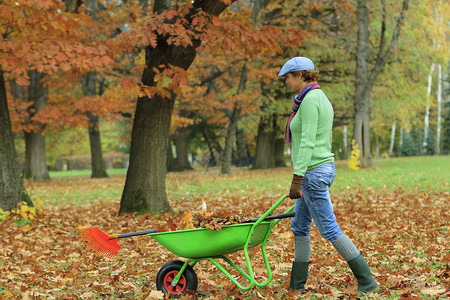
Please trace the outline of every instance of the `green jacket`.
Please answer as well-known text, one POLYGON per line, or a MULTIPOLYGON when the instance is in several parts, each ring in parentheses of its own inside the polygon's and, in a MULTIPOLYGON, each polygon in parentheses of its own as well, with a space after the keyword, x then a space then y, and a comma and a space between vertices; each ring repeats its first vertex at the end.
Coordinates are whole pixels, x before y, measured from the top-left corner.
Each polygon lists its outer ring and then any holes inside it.
POLYGON ((331 151, 331 145, 333 118, 334 114, 333 108, 329 100, 321 89, 317 89, 309 92, 304 98, 300 106, 298 111, 292 120, 290 126, 292 137, 292 150, 291 157, 294 170, 294 174, 303 176, 307 170, 311 169, 329 162, 334 162, 334 155, 331 151))

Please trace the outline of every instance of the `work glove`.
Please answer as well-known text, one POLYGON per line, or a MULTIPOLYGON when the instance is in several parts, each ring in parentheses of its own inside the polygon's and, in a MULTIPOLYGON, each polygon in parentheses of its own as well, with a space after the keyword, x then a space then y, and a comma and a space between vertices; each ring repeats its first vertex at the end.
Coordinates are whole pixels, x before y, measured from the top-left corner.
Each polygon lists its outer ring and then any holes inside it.
POLYGON ((297 199, 301 197, 301 192, 302 182, 303 176, 301 176, 294 174, 289 193, 289 197, 292 199, 297 199))

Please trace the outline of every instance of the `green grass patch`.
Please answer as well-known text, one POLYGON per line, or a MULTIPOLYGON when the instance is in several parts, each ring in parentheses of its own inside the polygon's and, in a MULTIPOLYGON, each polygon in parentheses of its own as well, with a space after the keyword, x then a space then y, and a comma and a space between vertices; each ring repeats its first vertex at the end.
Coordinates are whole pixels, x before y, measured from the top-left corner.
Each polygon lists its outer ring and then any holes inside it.
MULTIPOLYGON (((450 156, 424 156, 420 157, 378 159, 373 161, 373 167, 356 171, 350 170, 345 162, 336 162, 336 168, 337 176, 331 189, 331 193, 347 193, 357 189, 371 189, 381 192, 390 192, 402 189, 415 192, 438 193, 450 191, 448 178, 450 178, 450 156)), ((292 177, 292 167, 263 170, 253 170, 242 168, 233 170, 231 175, 221 175, 218 167, 209 169, 199 168, 193 171, 179 172, 169 172, 166 177, 166 190, 168 197, 171 201, 187 201, 197 199, 234 198, 238 197, 256 199, 264 197, 273 197, 278 198, 288 191, 292 177)), ((64 204, 76 204, 117 201, 120 199, 125 181, 126 169, 111 169, 107 171, 110 177, 101 179, 90 179, 91 170, 81 170, 50 173, 52 180, 47 182, 27 182, 27 189, 33 198, 40 198, 45 202, 53 205, 64 204)))
MULTIPOLYGON (((91 170, 71 170, 69 171, 50 171, 49 174, 52 179, 62 178, 73 177, 90 177, 92 172, 91 170)), ((107 174, 111 176, 116 175, 126 175, 127 169, 107 169, 107 174)))
MULTIPOLYGON (((373 167, 356 171, 350 170, 345 162, 336 162, 336 177, 331 189, 332 193, 346 193, 355 189, 372 189, 382 192, 392 192, 400 189, 429 192, 443 192, 450 191, 448 178, 450 178, 450 156, 435 156, 431 157, 421 157, 378 159, 373 161, 373 167)), ((170 199, 210 198, 219 195, 225 197, 250 197, 278 196, 288 191, 292 177, 292 168, 279 168, 267 170, 245 170, 235 171, 230 175, 219 175, 210 171, 202 176, 193 176, 177 177, 175 173, 168 176, 169 183, 166 188, 170 199)))
POLYGON ((334 188, 338 191, 344 191, 345 189, 357 187, 365 188, 370 187, 374 189, 391 192, 400 188, 427 191, 433 191, 442 192, 449 191, 450 165, 450 156, 424 156, 422 157, 392 158, 375 160, 372 168, 353 171, 349 170, 345 164, 336 164, 337 174, 334 188))

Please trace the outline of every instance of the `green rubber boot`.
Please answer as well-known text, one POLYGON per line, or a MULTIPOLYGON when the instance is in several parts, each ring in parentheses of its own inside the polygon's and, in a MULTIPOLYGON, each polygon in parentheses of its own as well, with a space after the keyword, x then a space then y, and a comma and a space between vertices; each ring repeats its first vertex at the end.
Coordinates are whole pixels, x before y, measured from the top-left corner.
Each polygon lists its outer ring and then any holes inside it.
POLYGON ((371 272, 367 263, 361 253, 360 255, 348 262, 351 269, 358 282, 358 291, 363 292, 369 292, 374 290, 379 286, 372 276, 371 272))
POLYGON ((292 265, 292 268, 290 282, 288 289, 289 290, 295 290, 293 291, 300 290, 302 294, 303 293, 305 292, 305 286, 307 279, 308 275, 308 271, 309 263, 311 262, 298 262, 294 261, 292 265))

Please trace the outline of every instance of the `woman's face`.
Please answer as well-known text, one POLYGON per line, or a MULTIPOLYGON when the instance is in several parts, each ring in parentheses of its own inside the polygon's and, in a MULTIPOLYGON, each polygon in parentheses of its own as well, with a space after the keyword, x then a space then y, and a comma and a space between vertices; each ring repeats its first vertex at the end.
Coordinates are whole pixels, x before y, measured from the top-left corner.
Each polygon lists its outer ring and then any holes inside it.
POLYGON ((295 76, 294 74, 290 73, 288 73, 286 79, 286 84, 290 87, 293 92, 298 93, 303 87, 304 83, 301 76, 295 76))

